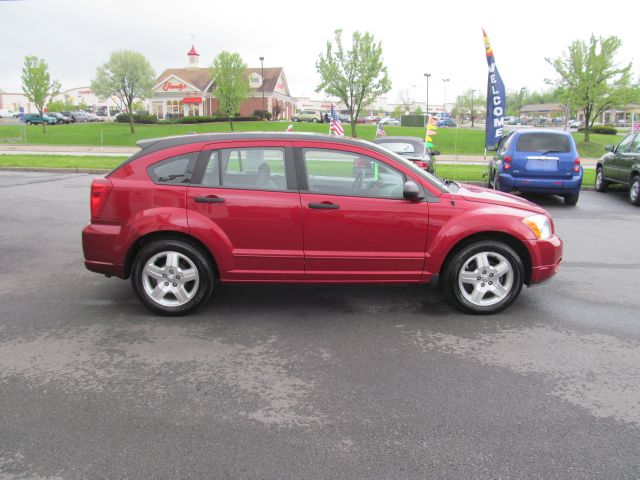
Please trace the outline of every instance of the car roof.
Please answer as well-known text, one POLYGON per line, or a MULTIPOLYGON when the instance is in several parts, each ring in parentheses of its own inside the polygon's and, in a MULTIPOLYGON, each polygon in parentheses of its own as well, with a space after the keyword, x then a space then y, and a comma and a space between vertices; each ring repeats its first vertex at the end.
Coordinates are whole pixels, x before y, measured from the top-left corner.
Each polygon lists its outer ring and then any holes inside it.
POLYGON ((399 141, 411 143, 417 142, 424 143, 423 139, 419 137, 401 136, 385 136, 383 137, 379 137, 373 140, 374 143, 381 142, 379 143, 392 142, 399 142, 399 141))
POLYGON ((569 136, 571 136, 571 133, 560 130, 544 128, 543 129, 538 128, 534 129, 527 129, 515 130, 515 134, 519 135, 526 134, 536 133, 555 134, 569 136))

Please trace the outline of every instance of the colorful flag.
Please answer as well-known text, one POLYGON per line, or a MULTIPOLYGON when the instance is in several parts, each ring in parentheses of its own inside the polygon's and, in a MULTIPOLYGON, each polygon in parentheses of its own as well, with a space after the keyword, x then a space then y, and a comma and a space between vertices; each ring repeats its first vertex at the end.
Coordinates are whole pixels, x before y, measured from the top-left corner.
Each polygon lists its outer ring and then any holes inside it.
POLYGON ((432 149, 434 146, 433 141, 431 137, 437 134, 437 120, 433 116, 429 116, 429 120, 427 122, 425 140, 425 145, 427 149, 432 149))
POLYGON ((292 124, 288 125, 288 126, 286 130, 288 132, 292 132, 293 130, 293 124, 292 124))
POLYGON ((631 130, 632 132, 636 132, 640 131, 640 126, 637 119, 635 111, 633 114, 632 112, 632 126, 631 130))
POLYGON ((337 136, 344 136, 344 130, 335 110, 333 103, 331 106, 330 127, 330 134, 333 134, 337 136))
POLYGON ((386 136, 386 134, 383 127, 381 123, 379 123, 377 124, 376 137, 381 136, 386 136))
POLYGON ((483 29, 484 40, 488 67, 487 97, 486 114, 485 141, 485 147, 489 148, 494 146, 499 142, 503 135, 504 131, 504 117, 506 106, 505 87, 496 66, 493 50, 486 33, 483 29))

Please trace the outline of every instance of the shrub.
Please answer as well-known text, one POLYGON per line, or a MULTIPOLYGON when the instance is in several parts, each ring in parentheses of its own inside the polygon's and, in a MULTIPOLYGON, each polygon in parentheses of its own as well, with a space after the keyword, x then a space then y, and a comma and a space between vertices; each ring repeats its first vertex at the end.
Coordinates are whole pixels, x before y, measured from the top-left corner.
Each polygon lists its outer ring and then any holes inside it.
MULTIPOLYGON (((597 126, 593 126, 590 130, 591 133, 600 134, 611 135, 615 135, 618 133, 616 128, 614 126, 610 125, 595 125, 597 126)), ((583 127, 578 128, 578 132, 584 132, 585 128, 583 127)))
POLYGON ((271 120, 272 116, 273 116, 271 112, 264 110, 255 110, 253 113, 254 117, 255 116, 259 118, 257 119, 264 120, 266 116, 266 120, 271 120))
POLYGON ((401 115, 401 125, 403 126, 420 127, 425 128, 426 116, 422 115, 401 115))
MULTIPOLYGON (((158 122, 157 116, 151 115, 143 115, 133 114, 133 122, 141 124, 154 124, 158 122)), ((121 113, 116 116, 115 121, 119 123, 129 123, 130 117, 128 113, 121 113)))
POLYGON ((206 123, 227 122, 231 121, 235 122, 250 121, 256 121, 260 119, 256 116, 242 116, 230 118, 229 117, 207 116, 184 116, 186 117, 176 118, 171 120, 171 123, 191 124, 200 123, 206 123))

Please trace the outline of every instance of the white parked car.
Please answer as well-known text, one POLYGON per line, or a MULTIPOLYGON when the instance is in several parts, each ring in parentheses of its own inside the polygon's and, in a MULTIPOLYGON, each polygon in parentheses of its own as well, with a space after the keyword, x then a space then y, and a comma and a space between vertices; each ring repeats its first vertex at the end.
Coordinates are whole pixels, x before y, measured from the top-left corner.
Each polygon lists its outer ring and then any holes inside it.
POLYGON ((401 124, 400 120, 397 119, 392 117, 383 117, 379 122, 380 124, 388 126, 400 126, 401 124))
POLYGON ((19 115, 18 114, 10 110, 0 109, 0 118, 15 118, 19 115))

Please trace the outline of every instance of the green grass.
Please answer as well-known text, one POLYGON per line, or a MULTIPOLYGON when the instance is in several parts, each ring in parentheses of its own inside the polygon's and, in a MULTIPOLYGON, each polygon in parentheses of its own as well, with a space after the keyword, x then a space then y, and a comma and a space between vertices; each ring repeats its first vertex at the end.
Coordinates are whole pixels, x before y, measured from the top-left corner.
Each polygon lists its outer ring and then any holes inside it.
MULTIPOLYGON (((18 138, 25 127, 28 144, 106 146, 135 146, 137 140, 142 139, 194 133, 230 132, 229 123, 216 123, 185 125, 136 125, 136 133, 131 136, 128 124, 108 123, 86 123, 82 124, 60 125, 47 127, 47 132, 44 136, 41 126, 0 126, 0 141, 4 138, 18 138)), ((436 148, 444 154, 479 155, 483 153, 484 137, 484 130, 477 128, 440 128, 433 138, 436 148)), ((582 143, 583 133, 574 133, 580 155, 585 158, 598 158, 604 153, 603 146, 608 143, 618 143, 620 136, 600 135, 592 134, 590 143, 582 143)), ((289 122, 238 122, 234 124, 235 131, 273 131, 284 132, 289 122)), ((386 135, 394 135, 424 137, 425 129, 415 127, 385 127, 386 135)), ((303 132, 328 133, 328 124, 294 123, 294 131, 303 132)), ((357 133, 360 138, 371 140, 375 137, 376 125, 357 125, 357 133)), ((345 133, 350 134, 350 126, 345 124, 345 133)))
MULTIPOLYGON (((29 167, 52 168, 78 168, 101 169, 112 169, 127 157, 68 156, 46 155, 0 155, 0 167, 29 167)), ((486 177, 482 177, 487 168, 480 165, 461 165, 437 164, 437 177, 460 181, 486 181, 486 177)), ((332 162, 314 161, 316 166, 321 167, 325 175, 347 176, 352 172, 344 170, 345 162, 332 162)), ((594 185, 595 175, 595 169, 585 169, 583 184, 589 186, 594 185)))
POLYGON ((49 168, 76 168, 99 169, 112 169, 128 157, 109 157, 87 156, 30 155, 0 155, 0 167, 26 167, 49 168))

